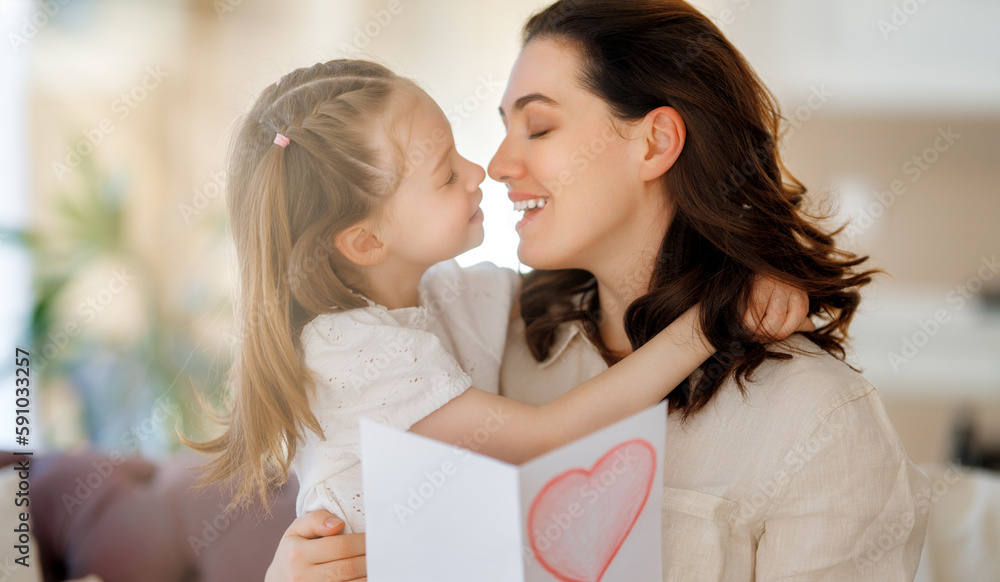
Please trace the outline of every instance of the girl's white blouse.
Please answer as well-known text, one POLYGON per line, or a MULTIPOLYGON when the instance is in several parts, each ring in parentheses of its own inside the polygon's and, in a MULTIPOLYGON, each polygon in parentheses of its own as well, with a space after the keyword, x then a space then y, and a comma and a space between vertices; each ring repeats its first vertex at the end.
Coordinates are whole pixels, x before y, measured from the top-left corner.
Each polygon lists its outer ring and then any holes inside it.
POLYGON ((315 379, 315 392, 309 401, 324 433, 325 439, 308 430, 292 462, 300 484, 296 507, 298 516, 322 508, 345 520, 345 533, 365 532, 360 459, 359 418, 364 417, 405 431, 471 386, 497 394, 500 364, 512 305, 519 290, 519 274, 486 262, 463 269, 453 260, 437 264, 426 272, 420 283, 420 306, 389 310, 366 299, 368 307, 322 314, 305 326, 301 338, 306 364, 315 379))

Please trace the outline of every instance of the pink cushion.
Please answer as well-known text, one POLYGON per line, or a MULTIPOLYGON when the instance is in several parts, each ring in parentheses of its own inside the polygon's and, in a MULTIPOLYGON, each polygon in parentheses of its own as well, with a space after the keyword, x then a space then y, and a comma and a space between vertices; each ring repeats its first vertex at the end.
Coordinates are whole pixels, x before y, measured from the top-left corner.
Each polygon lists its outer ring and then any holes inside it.
MULTIPOLYGON (((220 488, 195 493, 190 489, 195 477, 191 469, 201 461, 196 457, 176 458, 158 465, 139 458, 123 459, 119 454, 84 453, 31 459, 31 515, 48 581, 97 574, 105 582, 245 581, 262 580, 283 532, 295 517, 294 508, 297 483, 292 480, 278 494, 269 517, 256 508, 232 515, 224 511, 230 497, 220 488)), ((13 460, 0 456, 0 466, 13 460)))

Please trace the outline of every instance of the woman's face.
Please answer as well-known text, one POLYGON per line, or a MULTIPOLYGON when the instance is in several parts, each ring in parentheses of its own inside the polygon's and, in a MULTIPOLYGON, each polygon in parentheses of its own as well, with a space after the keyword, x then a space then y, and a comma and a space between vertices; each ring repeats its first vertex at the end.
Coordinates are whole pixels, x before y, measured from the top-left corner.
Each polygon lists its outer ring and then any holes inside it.
POLYGON ((628 139, 632 125, 614 120, 605 102, 580 86, 580 60, 572 46, 549 39, 534 39, 526 45, 512 71, 500 107, 507 134, 487 169, 493 179, 507 184, 515 208, 527 203, 530 207, 516 227, 520 238, 518 253, 520 261, 533 268, 548 269, 581 268, 596 273, 624 259, 623 253, 648 246, 642 239, 649 238, 650 213, 662 213, 662 200, 650 200, 648 184, 639 179, 636 158, 642 140, 628 139))

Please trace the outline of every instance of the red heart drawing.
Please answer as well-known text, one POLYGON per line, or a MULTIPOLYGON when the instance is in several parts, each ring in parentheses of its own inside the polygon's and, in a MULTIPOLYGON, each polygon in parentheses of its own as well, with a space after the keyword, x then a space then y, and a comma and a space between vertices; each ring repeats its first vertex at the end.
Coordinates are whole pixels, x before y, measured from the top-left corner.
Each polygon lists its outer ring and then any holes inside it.
POLYGON ((569 470, 551 479, 535 497, 529 510, 527 527, 532 551, 545 569, 564 582, 599 582, 628 536, 646 503, 653 483, 657 462, 655 448, 646 440, 634 439, 615 446, 602 456, 589 471, 577 468, 569 470))

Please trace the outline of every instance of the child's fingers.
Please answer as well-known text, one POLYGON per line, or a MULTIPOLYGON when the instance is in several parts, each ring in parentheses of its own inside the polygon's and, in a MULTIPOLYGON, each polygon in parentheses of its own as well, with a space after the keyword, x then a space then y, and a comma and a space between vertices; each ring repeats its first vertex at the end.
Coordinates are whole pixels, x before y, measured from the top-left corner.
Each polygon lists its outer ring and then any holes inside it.
POLYGON ((757 334, 759 339, 763 341, 768 341, 773 340, 780 331, 785 321, 788 309, 789 292, 787 288, 768 281, 768 285, 770 288, 768 297, 766 301, 766 310, 761 320, 757 334))
POLYGON ((792 291, 787 300, 787 310, 783 321, 778 330, 773 336, 773 340, 782 340, 799 330, 804 321, 808 321, 807 317, 808 313, 808 301, 807 297, 804 293, 797 291, 792 291))
POLYGON ((744 326, 751 334, 755 334, 759 333, 761 322, 760 317, 756 311, 756 304, 752 303, 745 313, 743 322, 744 326))
POLYGON ((783 293, 785 289, 771 278, 757 275, 755 279, 753 289, 753 304, 752 309, 755 319, 755 327, 751 328, 758 334, 771 332, 765 326, 768 322, 768 317, 774 317, 774 306, 784 300, 783 293))
POLYGON ((815 326, 809 317, 809 299, 807 294, 803 291, 795 289, 790 300, 789 314, 786 323, 787 330, 786 337, 798 331, 815 331, 815 326))
POLYGON ((781 339, 778 336, 786 319, 787 313, 787 303, 782 303, 770 305, 761 325, 761 330, 759 334, 765 341, 772 341, 776 339, 781 339))
POLYGON ((744 316, 744 327, 753 334, 759 334, 766 312, 769 299, 774 290, 774 286, 768 279, 756 276, 753 282, 750 301, 744 316))

